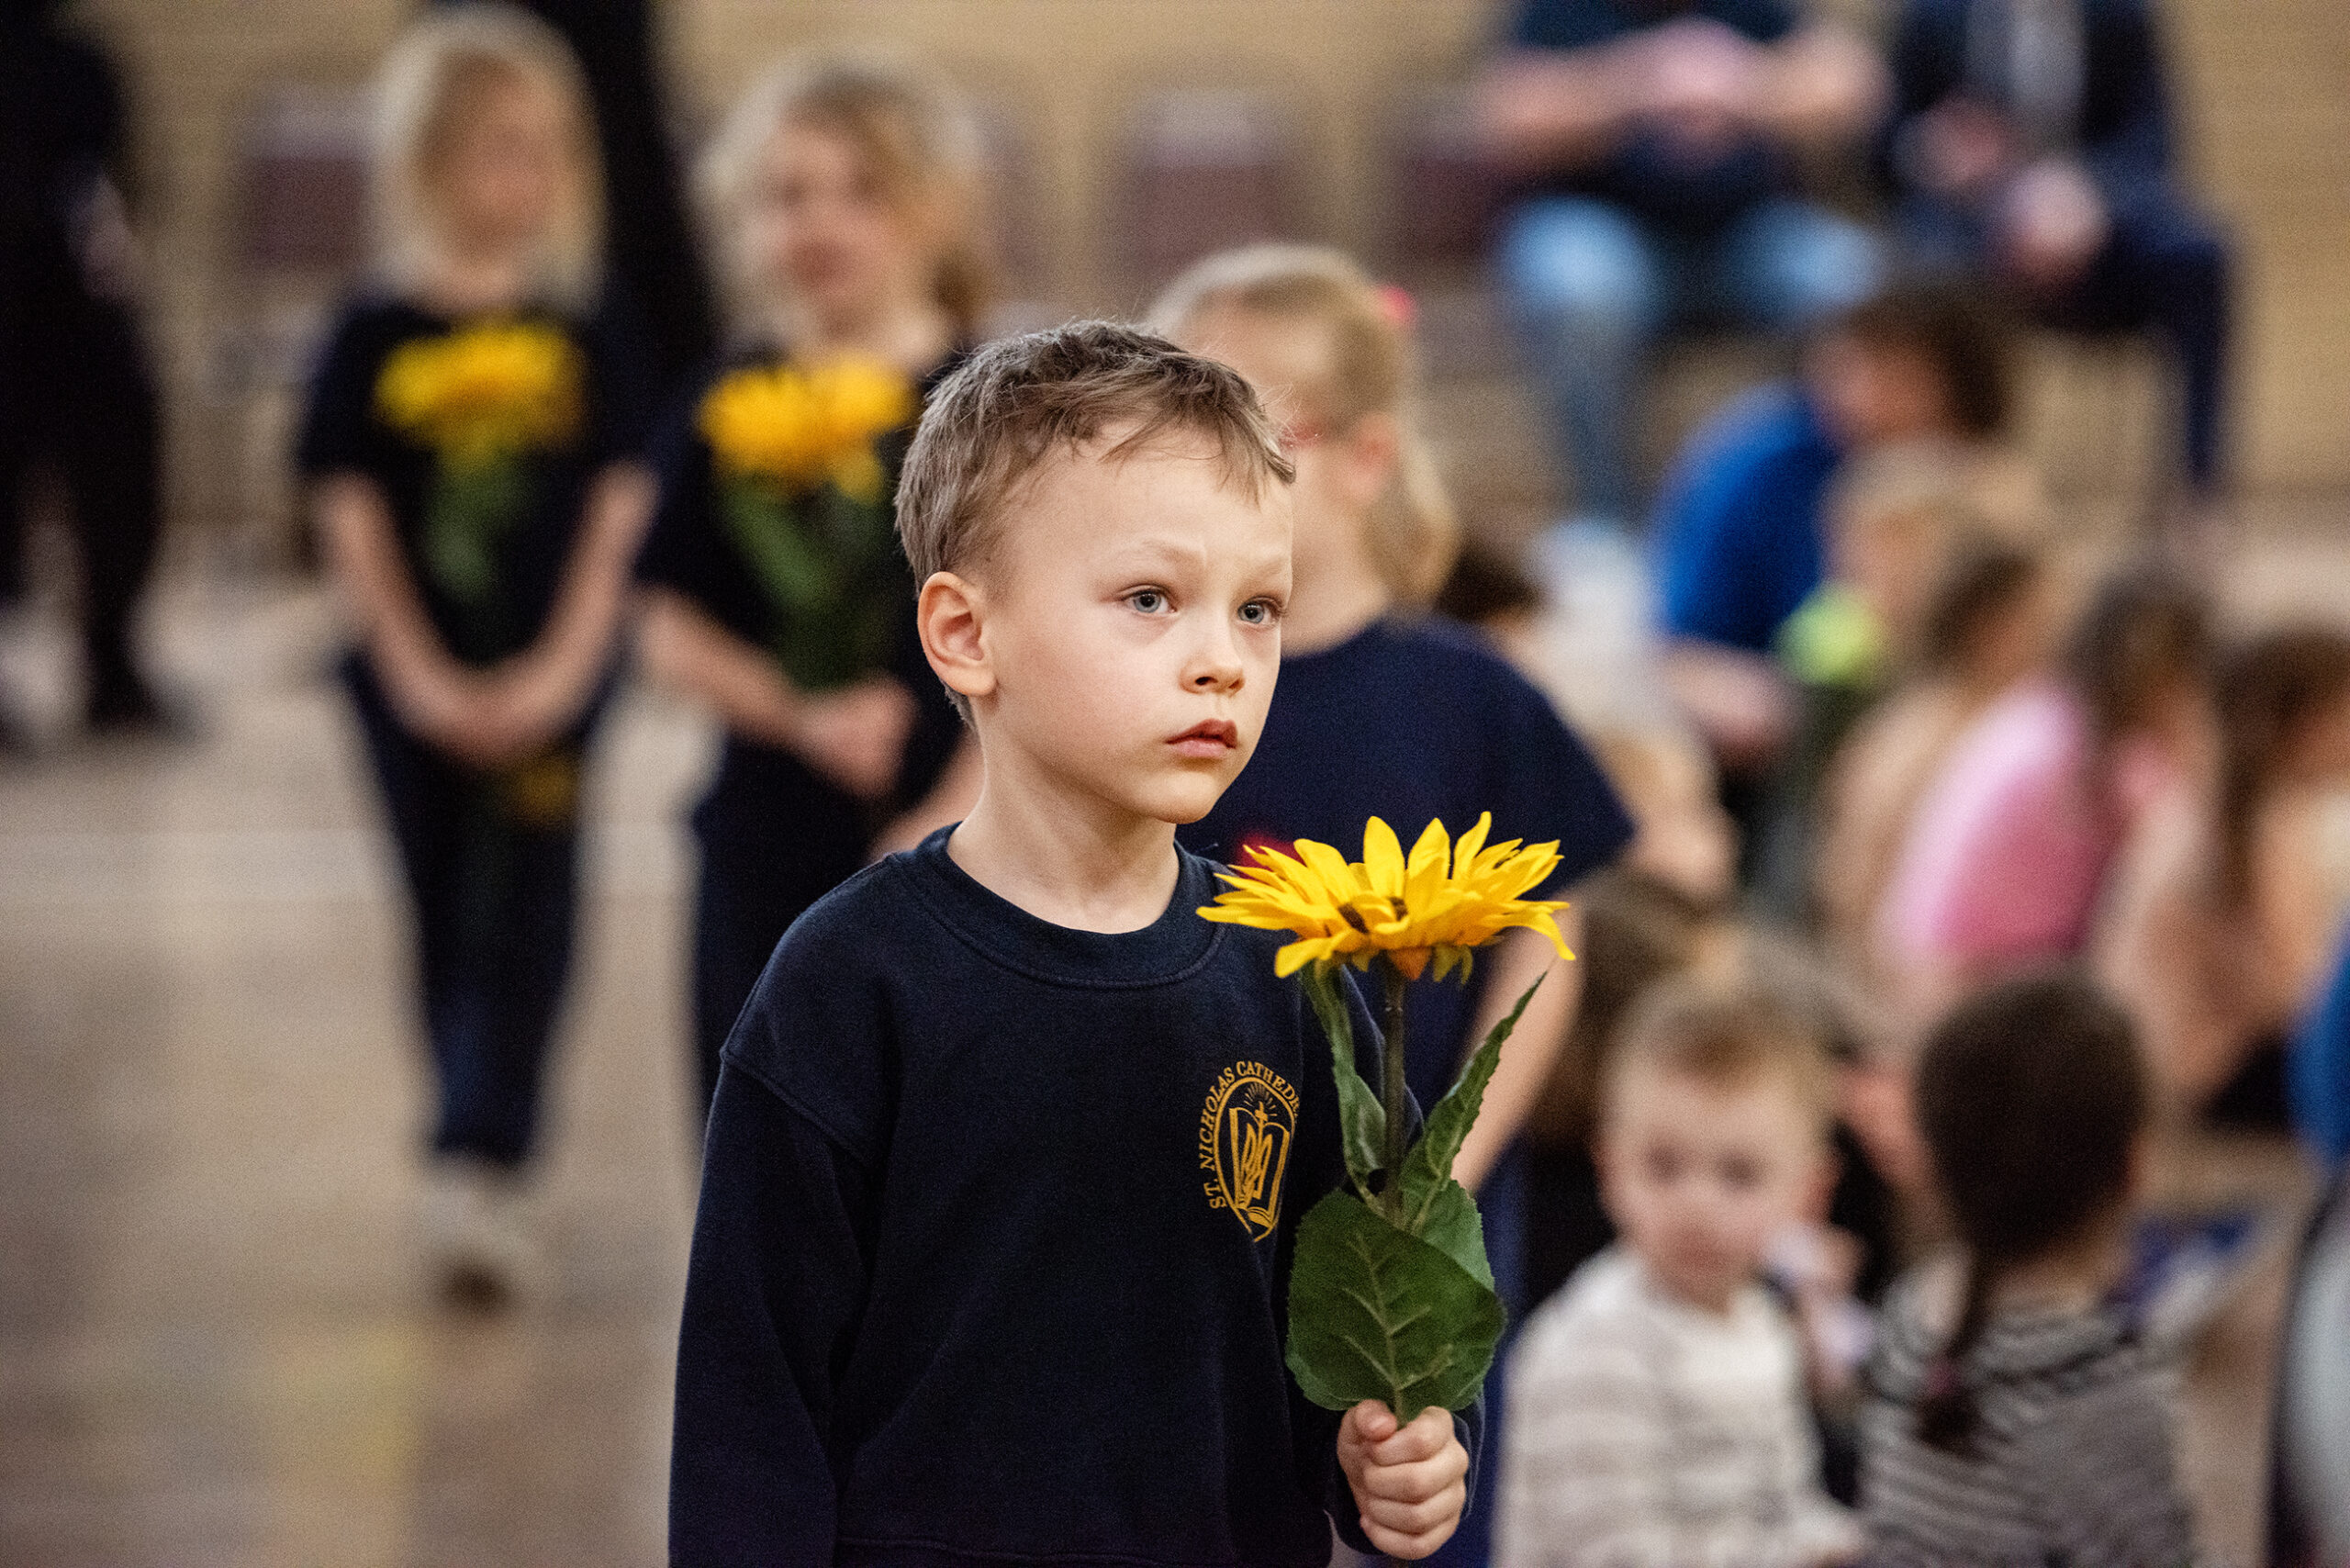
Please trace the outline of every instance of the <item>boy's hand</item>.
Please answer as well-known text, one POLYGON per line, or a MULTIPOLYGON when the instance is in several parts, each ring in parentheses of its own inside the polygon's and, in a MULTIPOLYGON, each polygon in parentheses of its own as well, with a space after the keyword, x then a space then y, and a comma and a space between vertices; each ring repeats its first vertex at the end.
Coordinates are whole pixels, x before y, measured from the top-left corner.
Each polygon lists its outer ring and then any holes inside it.
POLYGON ((1337 1440, 1337 1458, 1356 1500, 1366 1536, 1380 1552, 1405 1561, 1423 1559, 1452 1536, 1465 1506, 1469 1457, 1455 1434, 1451 1414, 1438 1406, 1426 1409, 1408 1426, 1400 1428, 1391 1411, 1381 1402, 1368 1400, 1351 1408, 1343 1419, 1337 1440))

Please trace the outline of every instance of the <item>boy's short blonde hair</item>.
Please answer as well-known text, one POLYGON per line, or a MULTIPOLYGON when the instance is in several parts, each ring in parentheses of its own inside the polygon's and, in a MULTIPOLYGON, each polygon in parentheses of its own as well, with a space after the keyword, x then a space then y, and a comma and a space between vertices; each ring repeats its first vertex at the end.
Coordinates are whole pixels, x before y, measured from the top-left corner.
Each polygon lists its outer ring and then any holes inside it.
POLYGON ((1103 321, 1082 321, 1002 341, 974 354, 936 389, 926 407, 903 467, 897 497, 897 525, 917 584, 940 571, 968 572, 988 559, 1012 498, 1045 465, 1116 431, 1116 441, 1100 456, 1114 462, 1174 435, 1193 435, 1215 446, 1224 482, 1259 498, 1269 485, 1289 484, 1294 474, 1260 405, 1239 374, 1139 329, 1103 321))
POLYGON ((1625 1084, 1639 1073, 1689 1078, 1716 1088, 1735 1089, 1772 1081, 1785 1084, 1824 1139, 1836 1115, 1836 1071, 1818 1017, 1774 986, 1751 978, 1722 979, 1695 972, 1664 981, 1634 1006, 1606 1066, 1602 1091, 1602 1123, 1616 1114, 1625 1084))
POLYGON ((376 273, 381 282, 401 291, 418 287, 442 252, 432 181, 459 122, 485 92, 513 84, 532 84, 551 94, 565 111, 575 185, 534 259, 532 284, 538 302, 577 312, 592 308, 600 286, 603 218, 602 173, 586 84, 576 59, 559 34, 533 15, 495 0, 474 0, 434 11, 406 28, 386 57, 376 77, 370 183, 376 273))

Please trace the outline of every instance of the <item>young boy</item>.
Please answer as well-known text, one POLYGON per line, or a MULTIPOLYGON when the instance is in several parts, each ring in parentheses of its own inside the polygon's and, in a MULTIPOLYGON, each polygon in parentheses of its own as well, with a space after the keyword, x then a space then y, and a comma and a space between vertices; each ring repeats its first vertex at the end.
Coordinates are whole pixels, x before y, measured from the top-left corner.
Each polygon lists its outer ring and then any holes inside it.
POLYGON ((1765 1253, 1787 1227, 1823 1210, 1834 1172, 1827 1151, 1833 1091, 1830 1063, 1811 1027, 1757 987, 1672 981, 1636 1010, 1604 1082, 1598 1158, 1606 1204, 1622 1237, 1531 1317, 1520 1341, 1508 1397, 1513 1414, 1501 1482, 1498 1562, 1511 1568, 1713 1562, 1774 1568, 1848 1562, 1862 1546, 1853 1520, 1820 1491, 1798 1341, 1786 1314, 1759 1282, 1765 1253))
POLYGON ((1138 331, 1093 322, 1005 342, 978 354, 934 392, 906 464, 898 502, 927 658, 978 731, 986 781, 966 821, 858 875, 800 917, 779 946, 722 1053, 681 1333, 671 1501, 673 1564, 1325 1564, 1330 1524, 1359 1547, 1416 1559, 1444 1541, 1459 1518, 1469 1460, 1448 1413, 1431 1409, 1403 1428, 1375 1403, 1337 1417, 1305 1402, 1282 1365, 1292 1226, 1343 1174, 1328 1047, 1298 988, 1272 974, 1275 937, 1200 921, 1214 869, 1175 846, 1174 826, 1205 813, 1247 760, 1267 713, 1290 577, 1289 465, 1239 376, 1138 331))

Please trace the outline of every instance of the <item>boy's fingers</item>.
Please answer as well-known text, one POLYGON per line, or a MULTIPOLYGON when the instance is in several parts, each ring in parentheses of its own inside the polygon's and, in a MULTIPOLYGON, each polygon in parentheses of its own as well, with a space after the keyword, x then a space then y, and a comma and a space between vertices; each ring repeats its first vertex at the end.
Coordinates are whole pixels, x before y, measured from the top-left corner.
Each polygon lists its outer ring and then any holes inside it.
POLYGON ((1427 1557, 1449 1539, 1457 1529, 1460 1510, 1465 1499, 1465 1493, 1449 1503, 1442 1517, 1430 1526, 1418 1529, 1390 1529, 1367 1514, 1360 1521, 1366 1536, 1377 1551, 1402 1561, 1415 1561, 1427 1557))
POLYGON ((1349 1423, 1358 1438, 1367 1445, 1375 1445, 1390 1438, 1399 1429, 1393 1415, 1383 1403, 1372 1400, 1360 1402, 1349 1411, 1349 1423))
POLYGON ((1369 1520, 1383 1529, 1405 1534, 1421 1534, 1458 1517, 1466 1491, 1457 1484, 1449 1485, 1431 1496, 1410 1501, 1372 1498, 1362 1511, 1369 1520))
POLYGON ((1373 1465, 1366 1468, 1361 1478, 1362 1490, 1371 1498, 1414 1503, 1437 1495, 1464 1477, 1468 1469, 1466 1453, 1456 1445, 1449 1445, 1448 1449, 1427 1460, 1401 1465, 1373 1465))
MULTIPOLYGON (((1450 1413, 1433 1406, 1417 1416, 1411 1424, 1375 1442, 1371 1453, 1374 1462, 1382 1465, 1409 1463, 1434 1457, 1454 1439, 1454 1428, 1450 1413)), ((1381 1413, 1391 1425, 1394 1418, 1382 1408, 1381 1413)))

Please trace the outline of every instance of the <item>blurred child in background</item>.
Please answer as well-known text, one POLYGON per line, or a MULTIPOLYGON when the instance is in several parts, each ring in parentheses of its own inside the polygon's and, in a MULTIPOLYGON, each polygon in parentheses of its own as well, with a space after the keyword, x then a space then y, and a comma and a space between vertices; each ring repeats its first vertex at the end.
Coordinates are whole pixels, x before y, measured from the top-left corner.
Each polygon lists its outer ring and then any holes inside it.
POLYGON ((724 1039, 778 939, 800 912, 866 863, 881 829, 938 781, 960 730, 914 639, 914 588, 896 538, 892 494, 923 398, 979 336, 986 279, 975 249, 977 153, 973 129, 945 89, 922 73, 884 62, 840 56, 784 64, 751 90, 730 115, 700 172, 701 191, 730 294, 737 348, 694 392, 657 443, 661 501, 637 574, 645 586, 642 647, 655 674, 710 705, 725 729, 722 757, 692 818, 701 854, 694 941, 694 1033, 700 1105, 707 1106, 724 1039))
POLYGON ((1620 862, 1706 910, 1718 905, 1731 893, 1735 829, 1718 803, 1712 757, 1658 679, 1644 570, 1628 549, 1607 549, 1605 537, 1589 530, 1551 536, 1549 553, 1572 555, 1565 570, 1545 573, 1554 600, 1536 578, 1487 546, 1467 543, 1435 602, 1437 612, 1479 629, 1547 697, 1593 751, 1637 827, 1620 862))
POLYGON ((1868 454, 1845 465, 1828 502, 1828 575, 1779 629, 1773 650, 1796 700, 1795 732, 1774 776, 1756 876, 1763 909, 1810 924, 1818 822, 1826 778, 1852 732, 1902 677, 1918 666, 1936 596, 1963 547, 1979 542, 2025 539, 2038 532, 2037 478, 2027 465, 2004 454, 1971 452, 1942 442, 1920 442, 1868 454))
POLYGON ((531 1260, 521 1178, 537 1130, 543 1069, 572 952, 581 766, 650 498, 637 455, 641 420, 635 366, 622 348, 585 327, 596 302, 600 197, 591 130, 572 59, 543 24, 502 6, 444 9, 410 28, 383 68, 373 174, 380 238, 374 280, 338 323, 313 385, 297 449, 333 577, 348 605, 359 643, 344 669, 415 906, 418 982, 440 1091, 427 1227, 453 1290, 490 1298, 514 1288, 531 1260))
POLYGON ((1822 786, 1813 869, 1813 894, 1829 949, 1871 980, 1869 927, 1919 800, 1957 738, 1986 706, 2040 666, 2052 638, 2051 590, 2043 561, 2027 547, 1976 538, 1955 549, 1919 627, 1913 670, 1861 720, 1830 763, 1822 786))
POLYGON ((2263 634, 2222 660, 2214 684, 2221 751, 2215 776, 2165 803, 2121 867, 2097 941, 2100 974, 2127 1000, 2141 1032, 2160 1101, 2173 1112, 2211 1111, 2276 1127, 2285 1124, 2283 1040, 2322 986, 2341 923, 2340 893, 2322 878, 2325 809, 2350 780, 2350 635, 2305 626, 2263 634))
POLYGON ((2192 1561, 2191 1522, 2172 1468, 2172 1387, 2123 1315, 2107 1305, 2128 1263, 2132 1201, 2142 1175, 2150 1095, 2126 1014, 2087 981, 2063 972, 2008 980, 1968 1000, 1935 1029, 1919 1070, 1917 1114, 1960 1251, 1897 1284, 1884 1313, 1863 1419, 1863 1495, 1873 1563, 2144 1567, 2192 1561))
MULTIPOLYGON (((1497 837, 1559 841, 1561 889, 1616 857, 1633 828, 1595 762, 1539 691, 1473 636, 1446 622, 1411 617, 1445 579, 1457 544, 1457 527, 1416 422, 1416 371, 1400 300, 1375 288, 1351 259, 1329 250, 1269 244, 1210 257, 1178 279, 1152 309, 1153 323, 1178 343, 1237 368, 1263 398, 1296 465, 1292 593, 1283 624, 1281 678, 1255 757, 1210 812, 1178 834, 1186 847, 1230 861, 1253 843, 1319 839, 1353 854, 1372 814, 1414 835, 1433 818, 1458 831, 1490 811, 1497 837)), ((1523 1167, 1512 1147, 1572 1021, 1577 976, 1542 944, 1505 940, 1475 973, 1476 985, 1414 987, 1408 1029, 1409 1081, 1421 1104, 1437 1103, 1472 1047, 1538 975, 1546 978, 1485 1095, 1483 1112, 1454 1167, 1480 1199, 1497 1288, 1514 1313, 1523 1308, 1523 1167)), ((1483 1562, 1491 1508, 1479 1501, 1435 1562, 1483 1562)), ((1488 1441, 1501 1417, 1488 1380, 1488 1441)))
POLYGON ((1915 1033, 1975 985, 2084 948, 2100 897, 2121 847, 2166 793, 2187 787, 2206 765, 2210 745, 2209 617, 2201 596, 2165 567, 2135 565, 2109 577, 2074 629, 2053 677, 2025 683, 1988 706, 1956 742, 1914 812, 1874 923, 1880 967, 1890 979, 1902 1028, 1915 1033))
POLYGON ((1789 1315, 1762 1283, 1765 1260, 1790 1229, 1821 1217, 1835 1174, 1827 1139, 1836 1097, 1830 1058, 1809 1022, 1762 988, 1683 979, 1662 987, 1636 1010, 1604 1076, 1598 1149, 1606 1205, 1622 1239, 1586 1265, 1526 1327, 1512 1376, 1496 1562, 1508 1565, 1818 1564, 1856 1560, 1862 1541, 1852 1518, 1825 1495, 1807 1405, 1806 1353, 1789 1315))

